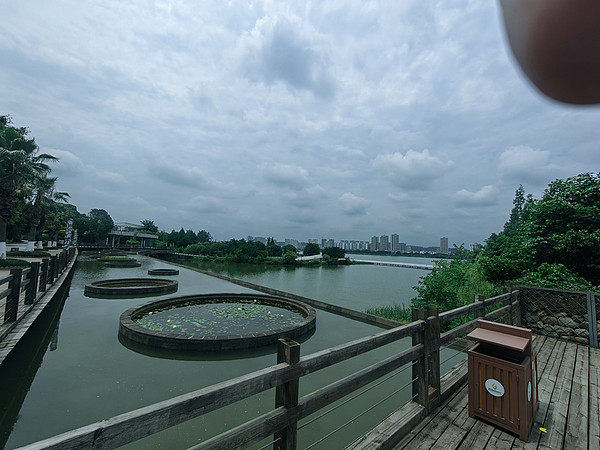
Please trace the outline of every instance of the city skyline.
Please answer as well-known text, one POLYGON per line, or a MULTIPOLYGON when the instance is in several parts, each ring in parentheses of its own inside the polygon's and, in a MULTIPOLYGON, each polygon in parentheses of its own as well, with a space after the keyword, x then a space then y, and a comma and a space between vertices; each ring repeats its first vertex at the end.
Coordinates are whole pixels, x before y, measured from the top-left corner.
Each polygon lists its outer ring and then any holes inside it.
POLYGON ((249 241, 257 241, 266 244, 269 239, 273 239, 278 245, 292 245, 297 248, 301 248, 305 245, 311 243, 316 243, 322 248, 337 246, 352 251, 358 251, 362 250, 371 251, 380 251, 403 252, 412 251, 412 247, 429 249, 436 248, 442 253, 449 253, 449 240, 445 237, 441 237, 438 246, 432 245, 425 245, 414 242, 415 243, 400 242, 399 239, 394 240, 394 236, 399 237, 395 232, 389 235, 372 236, 370 240, 360 239, 344 239, 336 240, 332 238, 310 238, 304 241, 293 238, 285 238, 281 240, 273 236, 254 236, 248 235, 245 239, 249 241), (387 238, 384 245, 381 245, 381 238, 387 238))

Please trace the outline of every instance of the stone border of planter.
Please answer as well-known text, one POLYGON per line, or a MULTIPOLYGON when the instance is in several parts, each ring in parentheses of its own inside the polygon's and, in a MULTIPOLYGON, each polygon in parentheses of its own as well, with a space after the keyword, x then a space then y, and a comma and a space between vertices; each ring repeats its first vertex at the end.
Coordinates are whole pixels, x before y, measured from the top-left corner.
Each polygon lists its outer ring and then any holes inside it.
POLYGON ((165 268, 160 268, 158 269, 149 269, 148 272, 149 275, 165 276, 172 275, 177 275, 179 274, 179 270, 175 269, 165 268))
POLYGON ((157 300, 126 310, 120 317, 119 336, 133 342, 155 348, 163 349, 205 352, 246 349, 256 348, 276 343, 281 337, 295 338, 311 332, 316 328, 316 311, 308 305, 297 301, 271 296, 259 294, 240 294, 220 293, 218 294, 207 294, 193 295, 157 300), (211 335, 197 336, 153 331, 138 325, 135 319, 154 310, 170 306, 175 306, 193 301, 200 303, 211 303, 227 301, 240 301, 257 300, 262 303, 294 309, 301 313, 304 317, 298 324, 278 329, 244 335, 211 335))
POLYGON ((178 289, 178 282, 173 280, 154 278, 125 278, 123 279, 113 279, 97 281, 86 284, 84 288, 84 295, 97 298, 125 298, 135 296, 140 297, 154 295, 159 295, 176 292, 178 289))
POLYGON ((133 260, 118 260, 106 261, 105 264, 106 267, 140 267, 141 263, 136 260, 132 259, 133 260))

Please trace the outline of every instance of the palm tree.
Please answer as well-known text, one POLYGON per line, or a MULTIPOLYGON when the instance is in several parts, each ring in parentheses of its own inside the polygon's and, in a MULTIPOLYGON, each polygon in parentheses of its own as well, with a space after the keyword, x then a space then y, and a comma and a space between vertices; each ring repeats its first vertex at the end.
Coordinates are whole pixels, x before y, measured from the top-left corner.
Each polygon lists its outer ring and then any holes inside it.
POLYGON ((47 172, 40 172, 33 180, 31 186, 33 191, 29 208, 29 214, 31 222, 31 226, 26 251, 33 251, 35 242, 37 237, 37 243, 36 248, 41 250, 42 246, 41 236, 46 215, 52 205, 58 202, 67 202, 70 196, 67 192, 55 192, 57 177, 48 177, 47 172))
POLYGON ((10 125, 11 121, 9 116, 0 116, 0 259, 6 259, 6 227, 12 216, 15 199, 25 199, 30 191, 29 185, 38 174, 49 173, 51 168, 45 163, 49 161, 57 161, 56 157, 46 154, 38 154, 39 149, 34 138, 27 138, 28 132, 27 128, 17 128, 10 125))

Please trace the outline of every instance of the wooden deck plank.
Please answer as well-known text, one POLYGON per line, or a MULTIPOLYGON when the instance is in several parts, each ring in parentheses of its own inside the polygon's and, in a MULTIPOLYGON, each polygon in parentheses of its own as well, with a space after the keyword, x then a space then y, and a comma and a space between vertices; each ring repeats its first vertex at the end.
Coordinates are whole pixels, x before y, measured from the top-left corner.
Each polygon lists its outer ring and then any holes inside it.
POLYGON ((434 413, 430 415, 431 419, 425 426, 419 428, 416 433, 411 432, 393 448, 400 449, 429 449, 448 426, 457 417, 467 404, 467 392, 465 387, 458 392, 460 393, 450 399, 449 402, 438 407, 434 413))
POLYGON ((443 432, 439 438, 431 448, 433 449, 446 450, 455 447, 457 442, 461 442, 470 431, 477 421, 468 415, 468 406, 466 403, 463 409, 455 419, 443 432))
POLYGON ((390 448, 388 442, 395 440, 396 435, 403 433, 407 427, 413 427, 417 425, 426 414, 424 407, 412 401, 402 407, 388 418, 380 423, 378 426, 374 428, 372 433, 367 433, 348 446, 345 450, 356 449, 364 450, 371 449, 390 448))
POLYGON ((457 449, 462 450, 466 450, 470 449, 479 450, 485 448, 495 429, 492 425, 478 419, 475 424, 465 438, 460 443, 457 449))
POLYGON ((564 445, 565 448, 587 448, 588 438, 588 425, 587 421, 588 415, 588 383, 589 355, 588 348, 583 346, 578 346, 571 388, 564 445))
POLYGON ((497 428, 493 432, 488 442, 486 447, 487 449, 502 450, 506 449, 507 450, 511 449, 513 444, 517 438, 497 428))
POLYGON ((513 446, 516 449, 537 449, 542 433, 541 428, 546 427, 549 406, 558 375, 566 344, 565 342, 552 339, 547 339, 538 356, 538 410, 531 430, 530 431, 527 442, 516 440, 513 446))
POLYGON ((590 450, 596 450, 600 449, 600 349, 589 348, 589 377, 588 390, 589 406, 588 429, 588 441, 590 450))
POLYGON ((600 450, 600 350, 547 337, 537 338, 539 408, 527 442, 520 441, 516 436, 481 420, 476 420, 468 417, 468 391, 466 387, 461 388, 455 396, 448 400, 393 448, 400 449, 485 449, 567 449, 576 448, 600 450), (546 433, 539 429, 545 427, 546 433))
POLYGON ((577 349, 577 345, 573 343, 567 343, 560 366, 555 386, 549 404, 547 417, 544 428, 548 431, 542 434, 539 442, 539 446, 549 448, 563 448, 566 424, 567 415, 569 404, 570 392, 577 349))

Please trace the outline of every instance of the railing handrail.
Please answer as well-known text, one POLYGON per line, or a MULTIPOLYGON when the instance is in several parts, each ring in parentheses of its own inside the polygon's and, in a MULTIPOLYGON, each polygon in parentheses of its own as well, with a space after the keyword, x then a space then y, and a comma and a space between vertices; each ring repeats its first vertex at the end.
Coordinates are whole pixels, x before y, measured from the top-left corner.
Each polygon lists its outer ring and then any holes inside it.
MULTIPOLYGON (((79 428, 31 445, 23 448, 66 448, 92 445, 98 447, 106 444, 109 449, 119 438, 118 445, 123 445, 222 407, 228 405, 273 388, 294 378, 301 377, 383 346, 423 328, 423 321, 417 321, 390 330, 386 330, 370 337, 362 338, 300 358, 299 363, 293 366, 283 363, 260 370, 186 394, 123 414, 101 422, 79 428), (171 421, 173 417, 178 417, 179 411, 185 411, 186 415, 176 422, 171 421), (135 422, 135 428, 130 424, 135 422), (127 434, 127 440, 122 439, 127 434)), ((313 411, 308 405, 306 411, 313 411)), ((411 356, 414 350, 411 346, 411 356)))
MULTIPOLYGON (((440 401, 439 347, 455 330, 440 335, 440 323, 457 317, 453 310, 439 315, 434 307, 426 310, 416 310, 418 319, 410 323, 298 358, 296 363, 281 363, 229 380, 70 431, 24 447, 28 449, 50 448, 57 449, 88 447, 111 448, 132 442, 267 390, 293 382, 304 376, 410 336, 413 340, 412 347, 349 375, 298 399, 294 406, 289 407, 277 406, 269 412, 199 444, 193 449, 247 445, 258 442, 278 431, 297 424, 298 420, 305 417, 394 370, 413 362, 413 389, 418 388, 419 403, 424 405, 423 411, 428 411, 440 401)), ((488 318, 485 314, 485 306, 500 302, 509 302, 494 315, 507 315, 519 302, 510 302, 513 292, 458 308, 461 312, 459 316, 474 314, 475 319, 457 328, 462 335, 476 326, 477 315, 488 318)))
POLYGON ((10 274, 0 279, 0 299, 6 298, 4 304, 3 318, 0 322, 0 339, 4 338, 14 327, 16 323, 31 311, 32 305, 39 301, 46 291, 46 286, 54 284, 55 280, 65 269, 75 253, 75 248, 63 249, 59 254, 46 258, 42 258, 42 263, 35 261, 28 264, 30 265, 10 269, 10 274), (24 297, 21 301, 21 295, 24 291, 24 297), (7 288, 3 289, 6 284, 7 288))

